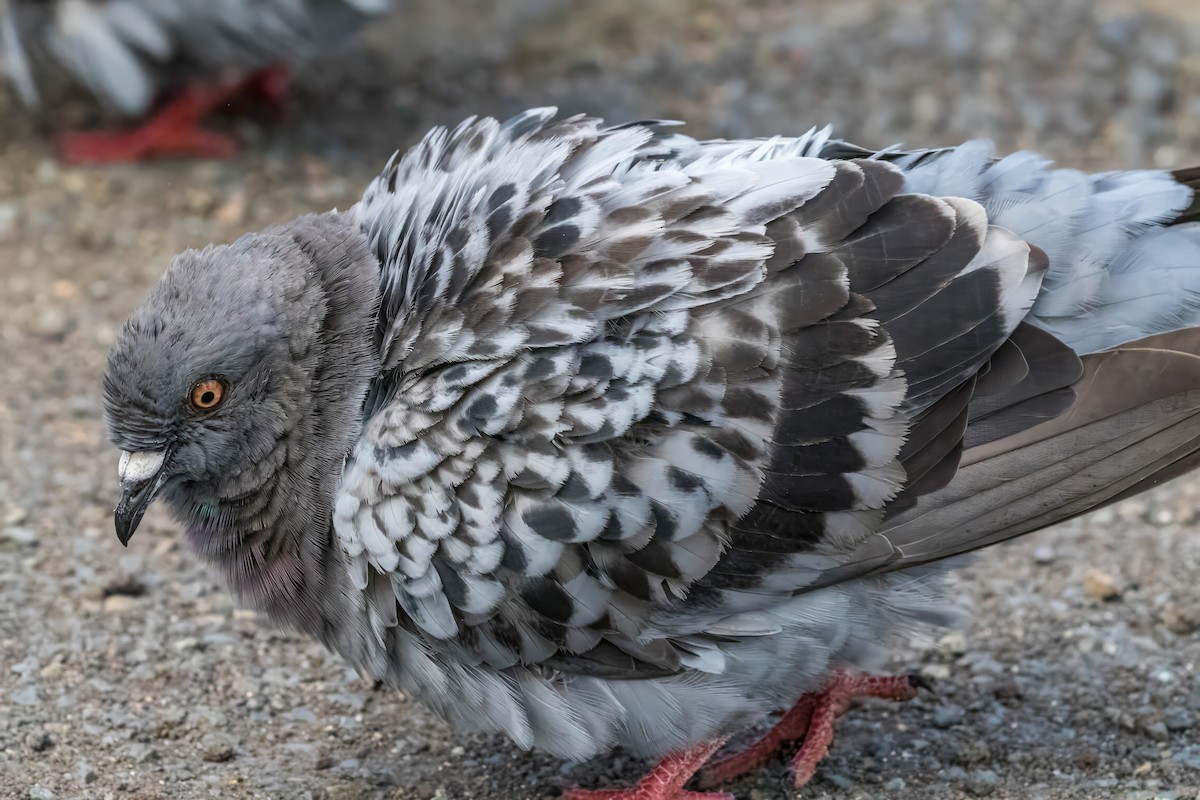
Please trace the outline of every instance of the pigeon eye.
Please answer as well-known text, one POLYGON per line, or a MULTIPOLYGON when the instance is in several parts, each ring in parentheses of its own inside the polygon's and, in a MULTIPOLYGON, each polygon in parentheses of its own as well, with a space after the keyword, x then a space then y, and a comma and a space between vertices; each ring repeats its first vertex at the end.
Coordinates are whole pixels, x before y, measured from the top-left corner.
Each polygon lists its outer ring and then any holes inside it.
POLYGON ((216 379, 206 379, 195 384, 192 388, 190 398, 192 406, 197 410, 206 411, 214 409, 221 403, 225 390, 224 384, 216 379))

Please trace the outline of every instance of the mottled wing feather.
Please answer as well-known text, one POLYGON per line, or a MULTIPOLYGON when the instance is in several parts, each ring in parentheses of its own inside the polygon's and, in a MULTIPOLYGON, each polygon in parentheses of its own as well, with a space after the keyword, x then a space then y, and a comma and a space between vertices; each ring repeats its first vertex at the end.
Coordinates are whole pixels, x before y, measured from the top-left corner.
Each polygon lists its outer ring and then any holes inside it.
MULTIPOLYGON (((1079 360, 1135 297, 1102 267, 1061 263, 1080 222, 1042 194, 1058 190, 1100 221, 1123 199, 1149 224, 1177 199, 1157 178, 1047 176, 1045 163, 1026 157, 996 162, 985 145, 877 158, 816 131, 794 140, 698 143, 651 122, 605 128, 599 120, 538 109, 503 123, 481 118, 435 132, 388 168, 353 211, 384 266, 377 336, 382 370, 370 390, 362 439, 348 457, 333 524, 377 629, 408 679, 440 698, 454 691, 455 670, 485 666, 512 679, 484 702, 487 722, 526 744, 565 727, 535 720, 545 684, 521 681, 520 664, 608 679, 723 670, 722 641, 777 631, 760 616, 803 591, 959 553, 1093 507, 1193 463, 1191 340, 1154 341, 1079 360), (1183 376, 1096 399, 1097 376, 1129 382, 1137 359, 1183 376), (1071 305, 1078 317, 1037 316, 1047 282, 1059 293, 1078 283, 1103 302, 1071 305), (1024 225, 1042 212, 1041 248, 996 222, 997 214, 1024 225)), ((1112 246, 1134 276, 1134 256, 1166 257, 1143 239, 1163 232, 1126 224, 1112 246)), ((585 720, 575 720, 569 735, 600 736, 585 720)), ((1166 319, 1147 317, 1133 327, 1164 326, 1166 319)))
POLYGON ((385 266, 378 338, 384 369, 372 390, 364 436, 348 460, 334 525, 361 587, 370 587, 381 637, 397 625, 429 643, 498 669, 539 662, 586 674, 629 677, 717 667, 719 651, 688 637, 726 628, 729 616, 778 603, 838 563, 873 532, 905 482, 905 461, 923 476, 956 451, 974 375, 1001 346, 1032 302, 1044 263, 968 201, 899 195, 904 180, 895 168, 877 161, 823 162, 779 145, 701 145, 645 124, 606 128, 586 116, 554 122, 550 110, 534 110, 507 122, 471 119, 454 130, 438 130, 388 168, 355 211, 385 266), (924 447, 901 454, 910 432, 924 447), (921 383, 920 393, 909 391, 905 372, 921 383))

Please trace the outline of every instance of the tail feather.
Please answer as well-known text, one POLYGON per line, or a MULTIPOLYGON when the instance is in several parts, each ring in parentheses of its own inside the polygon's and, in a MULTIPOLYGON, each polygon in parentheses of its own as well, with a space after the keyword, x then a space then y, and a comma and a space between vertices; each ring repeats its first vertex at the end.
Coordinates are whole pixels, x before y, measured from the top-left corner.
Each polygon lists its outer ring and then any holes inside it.
POLYGON ((1200 166, 1175 171, 1171 174, 1175 181, 1190 188, 1193 192, 1191 204, 1181 212, 1171 224, 1178 224, 1192 222, 1200 222, 1200 166))
POLYGON ((899 556, 888 563, 888 569, 906 568, 974 550, 1095 510, 1186 472, 1200 460, 1200 329, 1193 328, 1148 338, 1083 358, 1084 374, 1075 386, 1075 400, 1065 412, 1037 426, 964 450, 956 479, 943 489, 922 498, 915 507, 889 521, 882 532, 899 556))
MULTIPOLYGON (((931 492, 899 504, 900 513, 889 516, 877 535, 866 538, 844 562, 827 570, 800 590, 805 592, 869 575, 910 569, 977 550, 1099 509, 1179 476, 1200 465, 1200 327, 1155 336, 1082 358, 1083 372, 1073 387, 1073 400, 1065 410, 1045 422, 962 449, 954 478, 931 492)), ((1072 396, 1055 389, 1057 400, 1072 396)))

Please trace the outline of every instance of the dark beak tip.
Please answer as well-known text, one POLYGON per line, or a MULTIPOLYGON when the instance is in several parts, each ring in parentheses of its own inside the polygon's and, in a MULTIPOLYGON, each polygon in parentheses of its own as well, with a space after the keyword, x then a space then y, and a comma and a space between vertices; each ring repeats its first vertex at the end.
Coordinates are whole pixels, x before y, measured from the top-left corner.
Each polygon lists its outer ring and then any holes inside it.
POLYGON ((149 480, 136 483, 126 483, 121 485, 121 498, 113 513, 114 527, 117 538, 123 547, 128 547, 128 543, 141 523, 144 513, 152 502, 163 482, 161 474, 149 480))

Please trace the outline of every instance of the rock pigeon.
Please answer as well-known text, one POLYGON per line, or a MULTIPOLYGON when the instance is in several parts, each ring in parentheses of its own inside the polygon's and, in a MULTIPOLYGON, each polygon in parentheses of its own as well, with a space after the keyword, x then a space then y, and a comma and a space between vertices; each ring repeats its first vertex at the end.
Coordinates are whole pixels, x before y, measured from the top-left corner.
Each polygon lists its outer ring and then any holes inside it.
POLYGON ((311 214, 224 245, 181 253, 117 335, 103 380, 107 423, 120 455, 116 534, 125 545, 154 497, 169 503, 195 552, 221 570, 241 600, 326 644, 368 677, 409 693, 461 728, 504 733, 520 746, 584 760, 619 746, 662 762, 629 791, 567 791, 572 800, 714 800, 731 796, 683 789, 729 736, 790 707, 759 744, 710 764, 699 777, 709 787, 763 763, 785 742, 805 739, 793 763, 796 784, 806 782, 830 743, 833 721, 854 696, 913 697, 916 680, 868 674, 901 636, 949 617, 940 582, 949 558, 1082 514, 1191 469, 1200 447, 1200 170, 1087 173, 1057 168, 1030 152, 999 157, 984 140, 932 151, 865 150, 816 129, 796 138, 698 142, 662 121, 617 125, 538 108, 507 121, 473 117, 452 130, 439 127, 385 169, 349 211, 311 214))
POLYGON ((237 145, 229 138, 199 127, 206 117, 231 100, 246 94, 280 106, 287 91, 287 62, 306 59, 356 32, 365 19, 388 11, 390 0, 63 0, 0 0, 0 75, 5 76, 28 106, 38 103, 36 67, 58 66, 88 88, 107 108, 129 117, 143 116, 167 91, 172 91, 145 126, 129 132, 76 134, 65 137, 61 145, 66 160, 100 162, 134 160, 160 154, 221 157, 233 154, 237 145))

